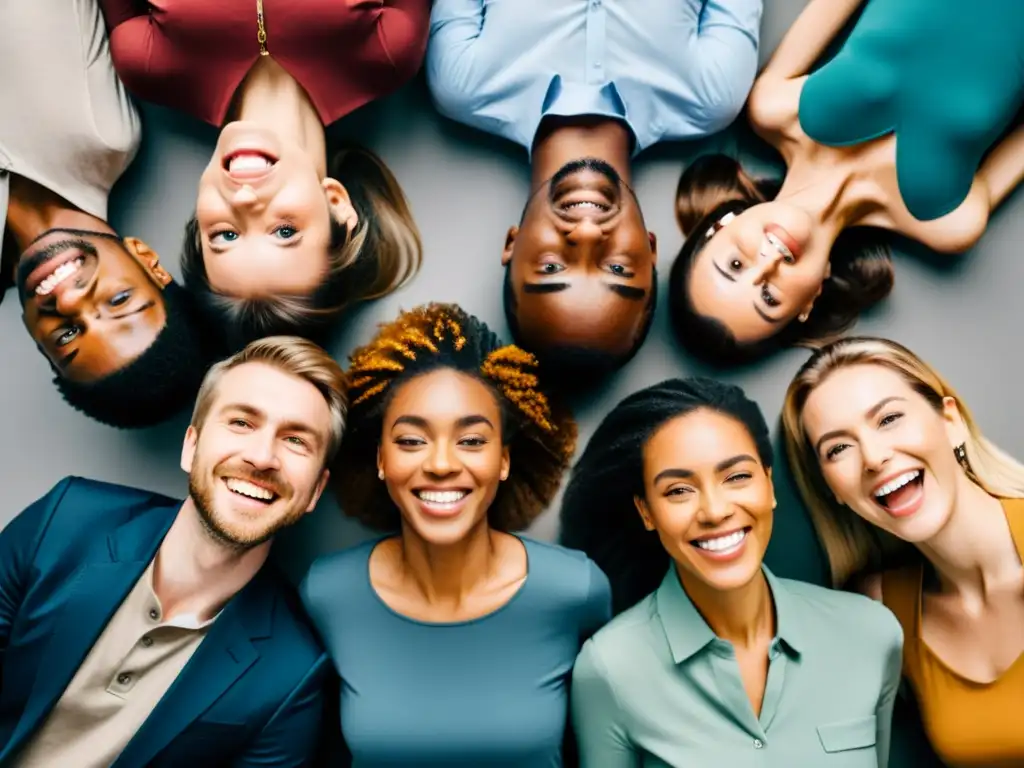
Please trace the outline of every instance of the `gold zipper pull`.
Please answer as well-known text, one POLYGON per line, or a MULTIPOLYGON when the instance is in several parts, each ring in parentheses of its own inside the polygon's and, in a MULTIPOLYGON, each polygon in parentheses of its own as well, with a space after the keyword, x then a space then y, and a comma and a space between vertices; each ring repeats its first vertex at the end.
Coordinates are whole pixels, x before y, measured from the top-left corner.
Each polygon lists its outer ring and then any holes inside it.
POLYGON ((259 44, 261 57, 269 54, 266 44, 267 36, 264 24, 263 8, 263 4, 262 0, 257 0, 257 28, 258 26, 257 39, 259 44))

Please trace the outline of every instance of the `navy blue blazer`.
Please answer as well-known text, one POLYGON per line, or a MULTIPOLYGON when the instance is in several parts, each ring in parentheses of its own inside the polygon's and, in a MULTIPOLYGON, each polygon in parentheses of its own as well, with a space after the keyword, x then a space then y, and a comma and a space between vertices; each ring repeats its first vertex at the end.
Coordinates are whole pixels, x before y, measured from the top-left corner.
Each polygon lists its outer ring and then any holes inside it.
MULTIPOLYGON (((114 612, 145 570, 179 510, 181 502, 144 491, 77 478, 66 478, 0 531, 0 766, 6 766, 41 726, 114 612)), ((208 766, 300 766, 312 764, 320 733, 327 660, 289 585, 267 565, 227 604, 182 672, 114 764, 114 768, 204 768, 208 766)))

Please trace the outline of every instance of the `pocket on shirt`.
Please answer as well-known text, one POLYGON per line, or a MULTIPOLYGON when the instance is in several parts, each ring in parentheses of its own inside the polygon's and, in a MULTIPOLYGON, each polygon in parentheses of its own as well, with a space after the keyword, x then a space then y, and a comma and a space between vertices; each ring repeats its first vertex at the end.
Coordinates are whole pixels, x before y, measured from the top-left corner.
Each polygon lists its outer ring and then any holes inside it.
POLYGON ((875 747, 877 739, 877 719, 875 715, 816 726, 817 732, 824 751, 830 753, 875 747))

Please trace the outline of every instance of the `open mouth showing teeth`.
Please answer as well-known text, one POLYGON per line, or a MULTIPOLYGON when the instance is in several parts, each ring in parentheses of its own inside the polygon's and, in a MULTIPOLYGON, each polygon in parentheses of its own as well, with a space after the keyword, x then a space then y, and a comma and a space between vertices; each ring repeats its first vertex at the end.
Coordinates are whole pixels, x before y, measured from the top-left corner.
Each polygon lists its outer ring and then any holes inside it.
POLYGON ((457 504, 465 498, 469 492, 465 490, 438 491, 434 490, 421 490, 414 491, 414 495, 421 500, 435 506, 449 506, 457 504))
POLYGON ((226 478, 225 483, 229 490, 238 495, 267 504, 271 503, 277 498, 277 494, 266 488, 244 480, 235 478, 226 478))
POLYGON ((591 210, 605 212, 610 211, 610 206, 590 200, 582 200, 580 201, 565 203, 561 206, 563 211, 576 210, 591 210))
POLYGON ((35 296, 44 296, 48 295, 60 284, 80 271, 84 265, 85 261, 84 257, 79 257, 66 262, 59 266, 35 288, 35 296))
POLYGON ((697 540, 691 542, 692 545, 704 550, 717 553, 724 552, 736 549, 743 542, 750 531, 750 527, 716 538, 697 540))
POLYGON ((276 162, 276 158, 258 151, 238 151, 224 158, 224 167, 229 173, 244 174, 259 174, 270 170, 276 162))
POLYGON ((887 509, 898 508, 921 488, 923 481, 923 472, 919 470, 913 470, 904 473, 889 481, 873 492, 874 498, 878 504, 887 509))
POLYGON ((765 237, 771 246, 780 254, 785 258, 793 259, 794 255, 790 249, 790 248, 785 245, 780 238, 771 232, 765 233, 765 237))

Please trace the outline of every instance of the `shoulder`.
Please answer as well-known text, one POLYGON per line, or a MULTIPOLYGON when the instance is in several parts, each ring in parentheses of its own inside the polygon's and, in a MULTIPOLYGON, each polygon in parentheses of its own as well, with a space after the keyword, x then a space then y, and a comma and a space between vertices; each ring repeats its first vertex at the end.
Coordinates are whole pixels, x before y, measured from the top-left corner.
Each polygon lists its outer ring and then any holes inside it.
POLYGON ((258 599, 272 608, 273 626, 271 638, 278 660, 283 660, 282 652, 286 654, 293 669, 304 670, 314 666, 323 654, 323 646, 315 629, 301 603, 296 589, 276 567, 268 564, 263 570, 258 599))
POLYGON ((836 638, 854 647, 863 648, 866 644, 872 647, 889 648, 902 646, 903 631, 894 614, 879 602, 863 594, 831 589, 789 579, 777 579, 794 602, 804 607, 800 620, 812 622, 836 638))
POLYGON ((750 92, 747 103, 747 112, 749 121, 756 132, 770 142, 774 138, 792 137, 801 133, 798 116, 800 98, 806 77, 792 78, 784 78, 777 75, 767 74, 759 77, 755 82, 750 92))
POLYGON ((563 591, 568 595, 585 602, 595 595, 610 595, 610 587, 606 575, 584 552, 556 544, 519 536, 527 552, 529 576, 549 589, 563 591))
POLYGON ((354 585, 369 581, 368 569, 370 554, 381 539, 375 539, 317 558, 309 568, 299 587, 299 593, 304 607, 315 622, 319 623, 319 618, 326 612, 334 612, 354 585))
POLYGON ((61 528, 61 537, 67 539, 76 531, 88 532, 93 537, 97 530, 110 530, 138 516, 160 507, 176 509, 182 502, 159 493, 101 481, 69 476, 62 480, 28 510, 25 514, 49 514, 52 524, 59 524, 61 528))
POLYGON ((613 677, 623 668, 632 668, 638 649, 649 646, 651 622, 655 615, 655 593, 651 593, 636 604, 618 615, 598 630, 587 642, 584 648, 586 656, 581 652, 581 657, 590 662, 596 662, 604 671, 605 676, 613 677))

